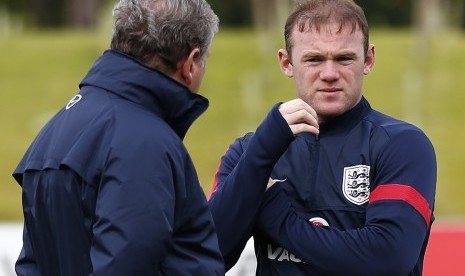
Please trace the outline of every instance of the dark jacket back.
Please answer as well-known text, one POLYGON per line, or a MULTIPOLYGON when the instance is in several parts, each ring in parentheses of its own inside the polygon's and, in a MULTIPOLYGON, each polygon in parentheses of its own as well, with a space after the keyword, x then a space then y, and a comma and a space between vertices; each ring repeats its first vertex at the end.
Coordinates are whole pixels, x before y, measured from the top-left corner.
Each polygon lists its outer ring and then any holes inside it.
POLYGON ((194 167, 182 140, 192 122, 208 107, 208 101, 203 97, 193 93, 172 79, 139 63, 131 58, 114 51, 107 51, 94 65, 80 85, 81 90, 41 131, 14 172, 14 176, 23 188, 23 203, 25 218, 24 246, 17 264, 17 272, 21 275, 36 271, 48 275, 80 275, 84 274, 103 275, 217 275, 223 273, 223 265, 211 216, 194 167))

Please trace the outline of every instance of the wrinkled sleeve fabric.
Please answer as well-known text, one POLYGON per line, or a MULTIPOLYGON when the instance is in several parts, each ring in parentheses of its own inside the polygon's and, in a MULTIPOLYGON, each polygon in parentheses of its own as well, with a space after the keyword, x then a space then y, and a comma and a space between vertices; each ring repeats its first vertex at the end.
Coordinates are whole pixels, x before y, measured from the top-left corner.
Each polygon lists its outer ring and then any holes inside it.
POLYGON ((220 248, 224 257, 226 270, 230 269, 237 261, 253 231, 258 210, 266 189, 267 183, 274 165, 287 148, 290 142, 294 140, 294 136, 286 122, 279 112, 279 104, 276 104, 272 109, 253 135, 249 135, 235 140, 221 159, 215 178, 215 182, 209 200, 209 204, 217 230, 220 248), (245 150, 245 143, 248 144, 245 150))
POLYGON ((93 275, 155 275, 160 270, 160 266, 168 251, 172 238, 174 220, 175 186, 173 177, 175 166, 171 155, 162 148, 157 152, 154 144, 141 145, 139 146, 127 145, 127 147, 115 146, 115 151, 110 153, 110 157, 105 168, 105 175, 101 181, 95 211, 95 221, 93 225, 93 242, 91 250, 91 257, 93 268, 93 275), (148 152, 153 152, 150 160, 139 158, 143 156, 148 156, 148 152))
POLYGON ((409 130, 396 134, 390 134, 387 142, 380 148, 375 161, 375 177, 366 213, 366 224, 360 229, 339 230, 331 227, 319 227, 312 225, 298 216, 281 187, 276 185, 267 191, 258 221, 259 228, 272 239, 292 252, 307 263, 331 275, 406 275, 413 269, 426 245, 428 233, 433 220, 432 214, 436 183, 436 160, 433 147, 425 135, 420 130, 409 130))

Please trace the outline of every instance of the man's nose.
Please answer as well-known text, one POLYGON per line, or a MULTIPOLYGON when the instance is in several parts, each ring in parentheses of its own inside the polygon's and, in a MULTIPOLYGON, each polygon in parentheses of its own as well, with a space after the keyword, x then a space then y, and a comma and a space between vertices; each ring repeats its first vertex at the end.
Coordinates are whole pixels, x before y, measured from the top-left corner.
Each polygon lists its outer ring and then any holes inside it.
POLYGON ((323 64, 322 69, 320 73, 320 78, 325 81, 333 81, 338 79, 339 77, 339 72, 337 66, 337 65, 334 61, 328 60, 330 61, 327 61, 323 64))

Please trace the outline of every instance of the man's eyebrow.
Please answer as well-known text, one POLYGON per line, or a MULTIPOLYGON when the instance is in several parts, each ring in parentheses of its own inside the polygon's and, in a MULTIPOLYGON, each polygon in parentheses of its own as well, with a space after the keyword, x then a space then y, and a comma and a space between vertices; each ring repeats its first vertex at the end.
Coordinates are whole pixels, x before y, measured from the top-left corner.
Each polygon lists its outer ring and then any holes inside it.
MULTIPOLYGON (((348 50, 345 50, 332 54, 330 58, 333 59, 347 58, 355 60, 359 58, 359 56, 356 52, 348 50)), ((301 59, 303 60, 311 58, 319 58, 326 59, 327 57, 325 54, 319 51, 307 51, 302 54, 301 59)))
POLYGON ((319 57, 324 55, 320 52, 314 51, 310 51, 303 53, 302 57, 319 57))
POLYGON ((342 56, 343 56, 355 58, 358 56, 357 53, 356 53, 352 51, 342 51, 338 53, 335 55, 339 57, 342 56))
MULTIPOLYGON (((341 51, 334 54, 334 56, 357 56, 357 53, 353 51, 347 50, 343 50, 345 51, 341 51)), ((325 55, 325 54, 319 51, 306 51, 308 52, 304 52, 302 56, 321 56, 325 55)))

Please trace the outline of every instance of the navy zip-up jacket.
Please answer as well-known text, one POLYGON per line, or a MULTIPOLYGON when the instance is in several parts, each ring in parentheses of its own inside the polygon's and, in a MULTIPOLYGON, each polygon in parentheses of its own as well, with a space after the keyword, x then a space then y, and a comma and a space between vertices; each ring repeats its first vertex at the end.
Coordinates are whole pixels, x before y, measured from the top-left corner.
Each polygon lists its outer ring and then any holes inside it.
POLYGON ((232 144, 221 160, 209 203, 212 211, 227 269, 234 265, 249 238, 253 236, 258 264, 257 275, 421 275, 424 256, 432 223, 436 181, 436 161, 433 147, 423 132, 414 126, 382 114, 372 109, 363 97, 361 101, 354 109, 321 126, 319 137, 308 134, 294 136, 276 105, 255 132, 238 139, 232 144), (265 193, 268 181, 278 182, 265 193))
POLYGON ((16 265, 17 275, 125 275, 224 275, 224 267, 212 219, 205 196, 199 184, 195 169, 182 140, 192 122, 209 107, 207 99, 191 92, 183 85, 127 56, 109 49, 97 61, 80 84, 81 91, 41 130, 13 174, 23 189, 24 226, 23 247, 16 265))

